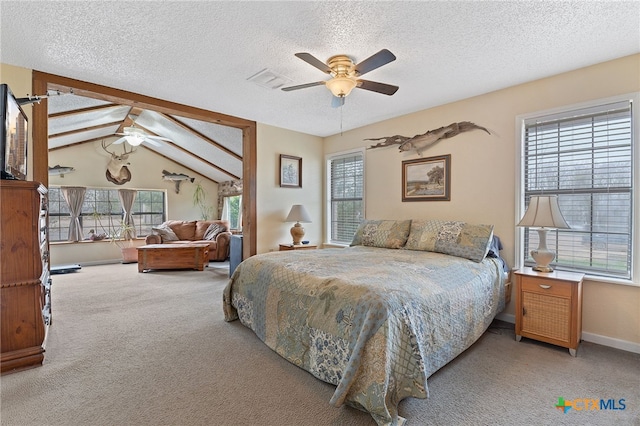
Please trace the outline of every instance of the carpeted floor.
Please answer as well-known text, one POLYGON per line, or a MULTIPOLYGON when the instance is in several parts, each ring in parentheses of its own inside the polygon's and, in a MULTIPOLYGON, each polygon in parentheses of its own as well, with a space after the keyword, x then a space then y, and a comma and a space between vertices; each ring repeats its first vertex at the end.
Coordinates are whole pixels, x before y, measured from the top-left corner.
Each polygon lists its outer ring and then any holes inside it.
MULTIPOLYGON (((328 402, 335 389, 280 358, 239 322, 223 322, 221 293, 228 280, 226 266, 214 263, 204 271, 167 271, 138 274, 136 264, 83 267, 79 272, 53 276, 53 325, 49 328, 44 366, 1 377, 0 420, 5 425, 375 425, 369 415, 348 407, 333 408, 328 402)), ((575 359, 564 349, 528 340, 515 342, 511 324, 497 323, 476 344, 429 379, 430 398, 426 400, 408 399, 401 402, 400 413, 413 425, 508 425, 525 424, 548 425, 640 425, 640 355, 583 342, 575 359), (625 410, 570 411, 566 414, 554 408, 560 396, 569 401, 581 398, 625 400, 625 410)))

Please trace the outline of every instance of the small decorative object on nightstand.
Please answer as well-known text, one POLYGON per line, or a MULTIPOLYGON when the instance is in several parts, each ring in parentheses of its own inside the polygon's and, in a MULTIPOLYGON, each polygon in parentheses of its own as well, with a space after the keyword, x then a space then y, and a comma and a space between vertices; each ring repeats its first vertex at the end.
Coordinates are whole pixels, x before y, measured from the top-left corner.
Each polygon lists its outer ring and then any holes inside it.
POLYGON ((292 244, 279 244, 279 251, 298 250, 313 249, 317 249, 317 245, 303 244, 296 245, 292 244))
POLYGON ((551 273, 540 273, 528 267, 515 271, 516 299, 515 317, 516 321, 515 330, 516 340, 520 341, 523 336, 529 338, 557 345, 568 348, 571 355, 576 357, 576 352, 581 339, 582 323, 582 286, 584 274, 559 271, 555 271, 551 273))

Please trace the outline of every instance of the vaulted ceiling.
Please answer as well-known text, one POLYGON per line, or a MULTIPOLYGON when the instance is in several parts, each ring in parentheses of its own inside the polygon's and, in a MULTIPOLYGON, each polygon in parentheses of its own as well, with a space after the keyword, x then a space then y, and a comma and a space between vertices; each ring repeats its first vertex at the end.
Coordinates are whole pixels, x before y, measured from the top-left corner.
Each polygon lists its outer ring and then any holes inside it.
MULTIPOLYGON (((100 94, 82 91, 82 95, 74 94, 74 87, 64 87, 57 85, 50 85, 48 104, 48 143, 50 151, 80 144, 98 141, 103 142, 112 153, 125 129, 134 126, 150 136, 163 138, 142 141, 143 146, 175 162, 189 170, 216 182, 242 179, 242 130, 236 128, 131 106, 114 103, 103 99, 100 94)), ((132 149, 126 142, 124 148, 132 149)), ((118 154, 123 149, 117 148, 118 154)))

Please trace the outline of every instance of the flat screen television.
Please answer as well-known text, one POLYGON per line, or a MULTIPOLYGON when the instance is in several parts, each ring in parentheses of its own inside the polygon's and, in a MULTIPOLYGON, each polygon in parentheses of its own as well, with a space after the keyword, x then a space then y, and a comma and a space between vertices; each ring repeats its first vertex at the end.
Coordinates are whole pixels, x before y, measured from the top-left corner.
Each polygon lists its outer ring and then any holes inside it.
POLYGON ((28 120, 28 118, 17 101, 7 84, 0 84, 0 117, 2 120, 2 128, 0 134, 0 141, 1 179, 11 179, 26 180, 27 171, 28 120))

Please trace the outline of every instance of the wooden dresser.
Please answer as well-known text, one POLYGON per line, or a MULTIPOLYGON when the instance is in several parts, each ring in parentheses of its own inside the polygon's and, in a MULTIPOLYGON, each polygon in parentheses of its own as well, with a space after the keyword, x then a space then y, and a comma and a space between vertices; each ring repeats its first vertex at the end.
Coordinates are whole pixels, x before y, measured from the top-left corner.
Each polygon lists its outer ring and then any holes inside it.
POLYGON ((51 321, 51 280, 49 274, 48 208, 47 189, 37 182, 4 180, 0 180, 0 322, 1 342, 0 369, 3 374, 41 365, 44 359, 44 345, 47 328, 51 321))

